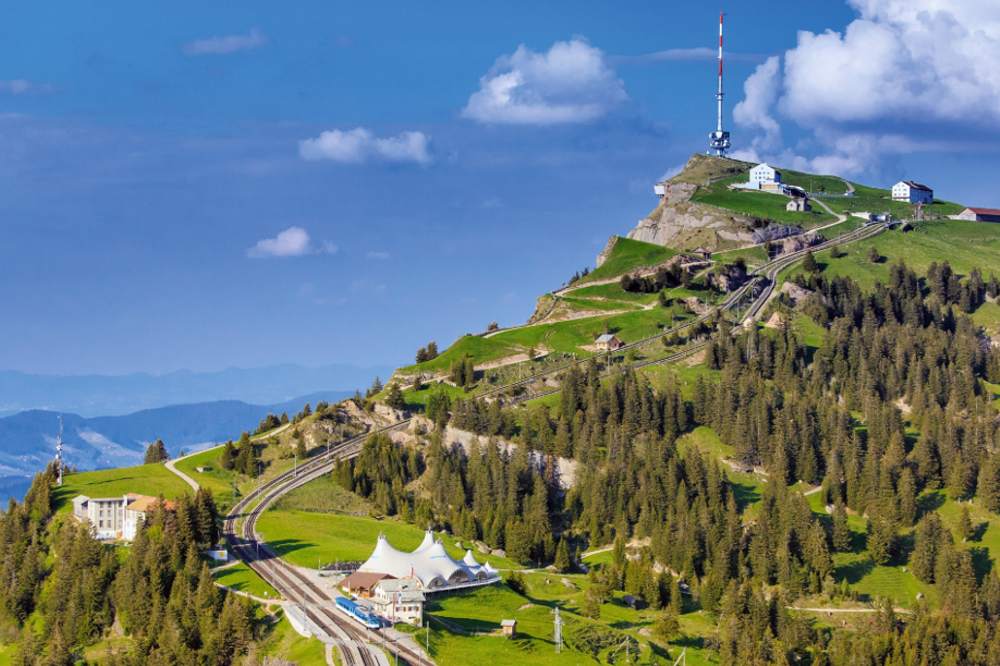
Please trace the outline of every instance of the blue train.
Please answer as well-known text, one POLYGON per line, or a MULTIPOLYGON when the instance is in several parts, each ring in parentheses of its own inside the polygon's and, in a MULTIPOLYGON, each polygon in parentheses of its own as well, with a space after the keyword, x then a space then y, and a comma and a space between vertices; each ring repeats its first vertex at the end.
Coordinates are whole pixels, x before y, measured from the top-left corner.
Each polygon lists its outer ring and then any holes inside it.
POLYGON ((361 605, 355 601, 338 595, 335 601, 338 610, 369 629, 379 629, 381 626, 381 622, 378 617, 367 608, 361 605))

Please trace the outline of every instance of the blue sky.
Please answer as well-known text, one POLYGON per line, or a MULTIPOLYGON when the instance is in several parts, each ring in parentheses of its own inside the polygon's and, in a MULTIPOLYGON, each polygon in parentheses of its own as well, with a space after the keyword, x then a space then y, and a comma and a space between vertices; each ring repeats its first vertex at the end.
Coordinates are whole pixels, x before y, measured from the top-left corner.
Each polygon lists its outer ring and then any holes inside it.
MULTIPOLYGON (((609 235, 628 231, 654 205, 651 183, 703 147, 713 119, 714 63, 696 50, 714 47, 718 11, 701 3, 466 3, 241 3, 227 7, 183 2, 163 6, 107 1, 19 7, 0 26, 0 296, 5 304, 0 340, 0 368, 49 373, 161 371, 295 363, 399 364, 411 360, 414 350, 434 338, 441 346, 496 319, 505 325, 526 319, 536 297, 591 262, 609 235)), ((746 155, 835 172, 882 185, 902 176, 930 181, 942 196, 981 205, 1000 205, 995 189, 1000 16, 981 1, 956 2, 949 14, 934 0, 809 0, 728 9, 728 116, 742 99, 733 144, 746 155), (907 46, 924 29, 954 37, 966 29, 980 40, 923 54, 909 46, 870 53, 870 39, 907 46), (871 103, 897 70, 928 63, 934 76, 902 81, 892 99, 871 103), (973 73, 975 91, 955 72, 974 55, 992 67, 973 73)))

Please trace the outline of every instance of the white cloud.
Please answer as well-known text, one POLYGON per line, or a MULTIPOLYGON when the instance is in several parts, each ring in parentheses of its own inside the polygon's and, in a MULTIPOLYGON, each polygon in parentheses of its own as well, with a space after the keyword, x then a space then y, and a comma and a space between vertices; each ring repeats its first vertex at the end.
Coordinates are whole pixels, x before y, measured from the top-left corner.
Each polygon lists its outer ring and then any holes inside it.
POLYGON ((22 79, 14 79, 10 80, 0 80, 0 92, 14 95, 18 95, 34 93, 48 93, 53 91, 54 87, 50 84, 38 83, 22 79))
POLYGON ((247 255, 252 258, 287 257, 293 257, 314 254, 335 254, 338 250, 338 246, 326 240, 317 247, 306 230, 297 226, 292 226, 278 233, 275 237, 262 239, 247 251, 247 255))
POLYGON ((546 53, 537 53, 521 44, 513 54, 501 56, 486 75, 480 79, 480 89, 471 95, 462 112, 464 117, 486 124, 546 125, 588 122, 603 117, 616 105, 627 99, 623 83, 608 64, 604 53, 578 37, 570 41, 556 42, 546 53))
POLYGON ((418 131, 405 131, 393 136, 382 138, 376 136, 366 128, 359 127, 349 130, 334 129, 322 132, 318 137, 299 141, 299 154, 302 159, 310 161, 329 160, 338 162, 359 164, 370 161, 379 161, 401 163, 410 162, 426 165, 432 162, 430 150, 430 136, 418 131))
POLYGON ((759 66, 744 83, 745 98, 733 108, 734 121, 743 126, 758 129, 763 132, 762 145, 773 146, 780 140, 780 126, 772 114, 772 109, 778 95, 780 83, 779 69, 781 60, 776 56, 772 56, 759 66))
POLYGON ((370 251, 366 253, 367 258, 371 259, 382 260, 388 260, 391 256, 388 251, 370 251))
POLYGON ((780 122, 789 121, 803 130, 808 138, 799 144, 814 155, 806 160, 816 167, 856 174, 875 165, 884 155, 903 154, 922 150, 949 149, 945 142, 929 142, 924 138, 940 130, 970 138, 983 129, 993 132, 1000 117, 1000 4, 992 0, 847 0, 860 14, 841 32, 800 32, 796 46, 783 54, 780 65, 775 57, 760 65, 745 85, 745 99, 733 110, 736 123, 759 132, 749 150, 763 152, 768 159, 781 152, 780 122))
POLYGON ((259 48, 267 43, 267 37, 255 28, 244 34, 217 36, 196 40, 182 45, 182 51, 188 56, 212 55, 222 55, 259 48))

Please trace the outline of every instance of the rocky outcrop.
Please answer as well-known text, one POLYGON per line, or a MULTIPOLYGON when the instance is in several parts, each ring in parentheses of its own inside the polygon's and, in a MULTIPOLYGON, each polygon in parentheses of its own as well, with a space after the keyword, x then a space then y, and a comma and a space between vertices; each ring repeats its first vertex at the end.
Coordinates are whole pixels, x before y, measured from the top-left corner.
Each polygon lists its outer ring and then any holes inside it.
POLYGON ((537 323, 547 318, 553 311, 558 301, 552 294, 545 294, 537 299, 535 310, 529 318, 527 322, 528 325, 537 323))
POLYGON ((810 232, 809 233, 801 234, 785 238, 781 243, 781 254, 784 254, 799 251, 820 243, 824 240, 817 232, 810 232))
POLYGON ((801 234, 802 228, 796 225, 772 224, 756 229, 753 233, 753 239, 755 243, 761 243, 778 240, 796 235, 801 234))
POLYGON ((714 269, 709 275, 709 283, 716 289, 723 292, 730 292, 735 290, 744 284, 747 279, 747 273, 745 265, 737 263, 738 264, 723 264, 714 269))
POLYGON ((787 281, 783 283, 780 291, 789 299, 792 305, 797 305, 815 293, 813 291, 800 286, 792 281, 787 281))
POLYGON ((607 259, 617 244, 620 236, 616 235, 612 235, 609 239, 605 246, 596 258, 596 267, 600 267, 607 259))
POLYGON ((627 235, 631 239, 682 249, 693 249, 699 246, 715 249, 726 244, 753 242, 753 235, 739 219, 719 209, 701 205, 690 201, 698 186, 692 183, 671 181, 664 184, 665 194, 657 207, 645 218, 641 220, 627 235))

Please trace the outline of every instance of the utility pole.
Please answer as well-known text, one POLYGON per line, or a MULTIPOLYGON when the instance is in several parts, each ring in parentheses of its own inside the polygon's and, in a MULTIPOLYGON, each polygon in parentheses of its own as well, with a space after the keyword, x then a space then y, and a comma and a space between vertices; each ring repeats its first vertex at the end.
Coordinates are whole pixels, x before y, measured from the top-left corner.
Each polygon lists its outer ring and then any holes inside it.
POLYGON ((562 641, 562 622, 559 608, 557 605, 554 610, 554 640, 556 653, 561 653, 562 641))

